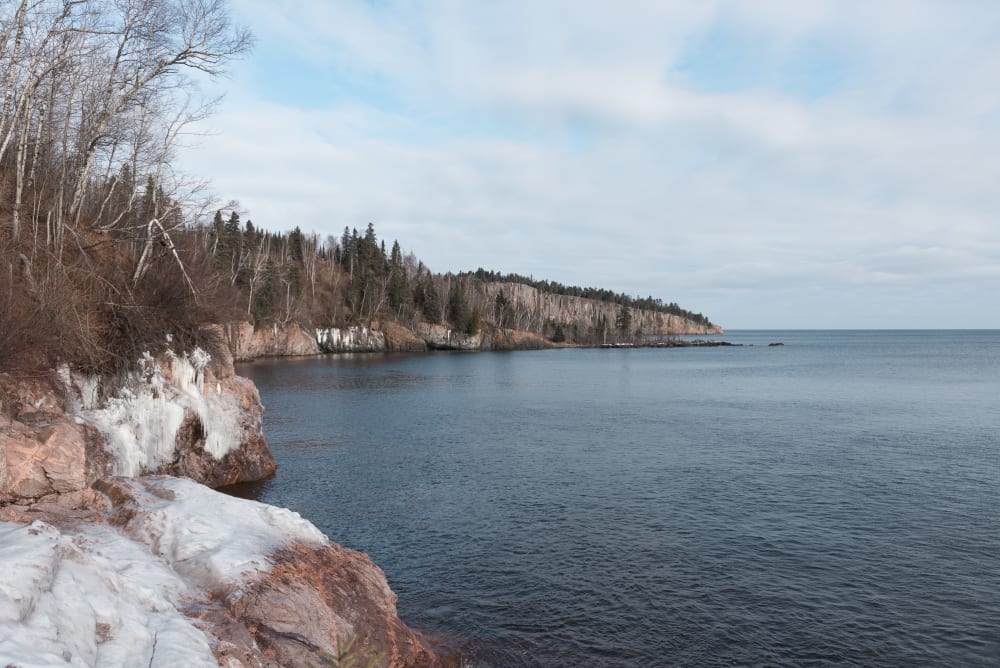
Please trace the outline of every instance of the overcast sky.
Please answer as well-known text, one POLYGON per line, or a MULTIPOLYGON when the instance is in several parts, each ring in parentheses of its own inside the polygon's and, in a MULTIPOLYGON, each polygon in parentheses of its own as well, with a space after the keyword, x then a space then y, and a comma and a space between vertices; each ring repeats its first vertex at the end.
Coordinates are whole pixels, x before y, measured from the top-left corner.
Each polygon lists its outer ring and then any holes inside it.
POLYGON ((236 198, 257 226, 335 234, 373 222, 380 239, 397 239, 435 271, 491 269, 657 297, 703 313, 726 328, 823 328, 1000 327, 1000 1, 864 1, 629 2, 536 0, 468 1, 233 0, 233 16, 257 34, 257 49, 217 85, 229 95, 209 124, 217 133, 184 156, 185 168, 212 179, 220 198, 236 198))

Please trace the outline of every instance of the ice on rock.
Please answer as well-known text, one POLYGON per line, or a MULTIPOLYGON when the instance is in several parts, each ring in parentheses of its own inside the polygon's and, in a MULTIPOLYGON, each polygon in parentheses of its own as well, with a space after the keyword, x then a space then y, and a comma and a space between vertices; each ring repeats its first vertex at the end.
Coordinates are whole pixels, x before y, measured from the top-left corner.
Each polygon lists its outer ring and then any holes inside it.
POLYGON ((177 433, 187 413, 192 413, 199 418, 205 433, 205 450, 218 460, 241 445, 243 432, 239 407, 234 400, 221 393, 203 392, 205 371, 211 358, 203 349, 196 348, 189 354, 178 355, 169 350, 170 378, 165 377, 161 364, 147 351, 139 358, 137 371, 130 376, 126 384, 100 408, 93 407, 92 401, 85 401, 78 414, 93 424, 104 434, 115 459, 115 475, 131 476, 153 471, 173 460, 177 433))

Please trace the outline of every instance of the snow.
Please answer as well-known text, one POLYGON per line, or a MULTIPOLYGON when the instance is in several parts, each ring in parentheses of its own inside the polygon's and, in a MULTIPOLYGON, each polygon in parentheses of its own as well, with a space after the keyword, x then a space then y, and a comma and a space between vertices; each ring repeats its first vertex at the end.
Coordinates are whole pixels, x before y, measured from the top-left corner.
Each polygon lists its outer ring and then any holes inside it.
POLYGON ((167 477, 143 478, 129 485, 140 499, 141 510, 128 526, 128 534, 137 541, 150 546, 154 553, 190 581, 207 590, 219 587, 226 588, 240 581, 244 574, 268 567, 268 554, 290 543, 315 546, 327 544, 327 538, 312 524, 293 511, 243 499, 227 496, 187 479, 167 477))
POLYGON ((269 554, 294 543, 317 547, 329 543, 317 528, 292 511, 227 496, 186 479, 155 477, 126 481, 136 498, 133 516, 123 530, 89 522, 59 529, 40 521, 27 525, 0 523, 0 564, 4 564, 0 587, 0 664, 28 668, 47 666, 216 666, 211 640, 184 611, 211 605, 212 595, 230 591, 270 568, 269 554))
POLYGON ((217 666, 208 637, 180 612, 179 607, 199 593, 137 545, 104 525, 85 525, 76 533, 64 533, 42 521, 27 525, 0 523, 0 561, 5 567, 5 576, 0 591, 0 663, 24 668, 64 666, 217 666))
MULTIPOLYGON (((147 351, 138 361, 138 368, 120 389, 99 408, 93 398, 79 406, 79 415, 95 426, 105 435, 110 451, 115 455, 115 475, 134 476, 153 471, 174 459, 176 435, 188 413, 197 415, 204 429, 206 451, 218 460, 241 444, 243 431, 237 400, 218 391, 204 393, 205 369, 210 359, 210 354, 196 347, 191 353, 179 355, 168 350, 169 376, 165 375, 163 365, 147 351)), ((74 380, 73 386, 88 390, 92 397, 97 395, 88 380, 74 380)))

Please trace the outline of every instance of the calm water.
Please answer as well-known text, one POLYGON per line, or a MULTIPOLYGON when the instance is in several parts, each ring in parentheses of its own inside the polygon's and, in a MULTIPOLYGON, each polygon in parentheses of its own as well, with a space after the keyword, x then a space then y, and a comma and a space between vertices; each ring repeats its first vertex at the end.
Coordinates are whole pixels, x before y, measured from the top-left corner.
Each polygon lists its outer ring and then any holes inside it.
POLYGON ((239 370, 257 383, 266 406, 265 431, 281 469, 255 492, 260 500, 296 509, 337 541, 370 554, 399 596, 400 615, 415 626, 452 639, 481 666, 821 665, 1000 665, 1000 332, 737 332, 723 338, 754 347, 652 350, 566 350, 512 353, 333 357, 248 364, 239 370))

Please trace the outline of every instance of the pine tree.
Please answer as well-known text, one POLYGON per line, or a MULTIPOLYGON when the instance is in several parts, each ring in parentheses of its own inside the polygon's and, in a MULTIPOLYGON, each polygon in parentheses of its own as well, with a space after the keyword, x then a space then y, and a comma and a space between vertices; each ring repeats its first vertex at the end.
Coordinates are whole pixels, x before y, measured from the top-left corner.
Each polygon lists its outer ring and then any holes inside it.
POLYGON ((481 324, 481 315, 479 309, 474 308, 470 317, 466 331, 469 336, 474 336, 479 333, 481 324))
POLYGON ((418 281, 418 286, 420 297, 420 302, 421 310, 426 320, 432 324, 436 324, 440 322, 441 305, 439 296, 432 277, 425 274, 422 279, 418 281))
POLYGON ((401 251, 398 241, 395 241, 392 247, 390 258, 389 302, 391 307, 398 315, 403 309, 407 308, 412 300, 412 295, 403 265, 401 251))
POLYGON ((459 280, 452 280, 448 304, 448 319, 456 329, 461 330, 467 329, 469 322, 469 309, 459 280))
POLYGON ((622 333, 627 335, 630 330, 633 318, 631 310, 628 304, 621 304, 616 320, 617 327, 622 333))
MULTIPOLYGON (((241 230, 240 221, 240 216, 236 211, 232 211, 230 216, 224 227, 226 237, 231 240, 239 236, 241 230)), ((217 212, 217 216, 218 214, 221 220, 221 212, 217 212)))
POLYGON ((303 239, 303 235, 299 227, 297 225, 290 234, 289 232, 289 251, 292 261, 298 263, 302 263, 304 259, 303 239))

